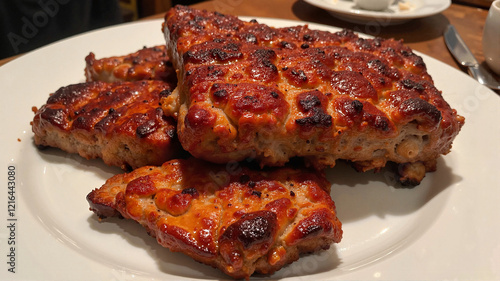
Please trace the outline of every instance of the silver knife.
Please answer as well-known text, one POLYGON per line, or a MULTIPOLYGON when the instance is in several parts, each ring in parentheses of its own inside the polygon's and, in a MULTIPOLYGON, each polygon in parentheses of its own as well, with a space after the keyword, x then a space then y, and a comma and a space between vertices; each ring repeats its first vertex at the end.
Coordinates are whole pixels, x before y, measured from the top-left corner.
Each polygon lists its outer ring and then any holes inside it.
POLYGON ((479 63, 458 33, 453 25, 449 24, 445 30, 444 35, 444 39, 447 46, 449 50, 458 62, 463 66, 467 67, 471 76, 475 78, 478 82, 493 89, 500 89, 500 82, 486 69, 481 65, 479 63))

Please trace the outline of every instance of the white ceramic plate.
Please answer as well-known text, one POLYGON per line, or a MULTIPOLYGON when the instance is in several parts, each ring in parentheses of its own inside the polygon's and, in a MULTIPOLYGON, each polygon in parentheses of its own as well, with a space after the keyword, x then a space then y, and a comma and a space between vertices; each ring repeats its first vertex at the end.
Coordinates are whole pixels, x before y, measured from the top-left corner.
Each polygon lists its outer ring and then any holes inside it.
POLYGON ((451 0, 405 0, 404 2, 408 4, 410 8, 406 10, 399 8, 397 1, 387 9, 382 11, 374 11, 359 9, 352 0, 303 0, 308 3, 326 10, 334 16, 347 21, 359 23, 368 23, 372 24, 377 23, 381 25, 386 25, 399 24, 407 21, 413 19, 425 17, 437 14, 448 8, 451 4, 451 0))
MULTIPOLYGON (((161 247, 135 222, 111 218, 100 222, 89 210, 85 197, 92 189, 100 187, 109 176, 122 171, 104 165, 98 160, 89 161, 54 149, 39 151, 34 147, 30 125, 33 115, 31 106, 41 106, 52 92, 62 86, 83 81, 84 57, 92 50, 98 57, 125 54, 146 46, 164 43, 160 30, 161 20, 122 25, 81 35, 41 48, 0 67, 1 119, 1 139, 2 181, 0 201, 0 280, 108 280, 223 279, 227 277, 215 269, 202 265, 179 253, 173 253, 161 247), (9 189, 15 197, 9 202, 9 189)), ((387 172, 359 174, 343 164, 327 171, 332 184, 332 195, 337 205, 339 217, 343 223, 344 235, 342 242, 323 253, 307 256, 276 273, 272 278, 289 280, 410 279, 468 279, 500 279, 500 203, 499 175, 497 162, 500 157, 500 99, 495 93, 480 85, 464 74, 432 58, 423 56, 429 70, 447 100, 467 118, 466 124, 454 144, 453 151, 439 161, 438 171, 430 174, 415 189, 397 189, 391 174, 387 172)), ((301 23, 281 20, 258 19, 273 26, 297 25, 301 23)), ((311 28, 336 31, 330 27, 310 24, 311 28)))

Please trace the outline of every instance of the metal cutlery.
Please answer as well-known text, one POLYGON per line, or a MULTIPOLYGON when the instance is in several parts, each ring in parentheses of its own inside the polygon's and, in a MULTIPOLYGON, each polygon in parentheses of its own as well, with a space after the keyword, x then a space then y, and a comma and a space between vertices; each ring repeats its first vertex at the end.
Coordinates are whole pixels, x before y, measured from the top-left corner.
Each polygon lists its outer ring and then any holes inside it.
POLYGON ((500 83, 499 79, 494 76, 489 70, 478 62, 472 53, 458 33, 453 25, 449 24, 445 30, 444 35, 444 39, 447 46, 449 50, 456 60, 463 66, 467 67, 469 72, 472 77, 476 79, 479 83, 484 85, 492 89, 500 90, 500 83))

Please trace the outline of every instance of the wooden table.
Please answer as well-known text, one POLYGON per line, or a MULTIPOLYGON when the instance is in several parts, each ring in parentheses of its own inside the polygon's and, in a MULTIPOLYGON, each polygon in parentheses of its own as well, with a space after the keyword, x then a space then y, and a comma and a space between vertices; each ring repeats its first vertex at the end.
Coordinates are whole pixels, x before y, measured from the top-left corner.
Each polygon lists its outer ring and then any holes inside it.
MULTIPOLYGON (((464 40, 480 62, 484 61, 481 38, 484 25, 488 10, 459 4, 452 4, 448 9, 437 15, 410 21, 399 25, 383 26, 356 24, 343 21, 332 16, 326 11, 311 5, 301 0, 255 0, 251 1, 237 0, 213 0, 191 5, 196 8, 211 10, 241 16, 268 17, 312 22, 350 29, 372 35, 387 38, 391 37, 404 40, 405 43, 415 50, 435 58, 460 70, 459 64, 453 58, 446 47, 442 35, 445 28, 448 24, 453 24, 462 36, 464 40)), ((0 60, 0 65, 2 65, 18 56, 0 60)), ((150 19, 163 17, 163 13, 148 18, 150 19)))

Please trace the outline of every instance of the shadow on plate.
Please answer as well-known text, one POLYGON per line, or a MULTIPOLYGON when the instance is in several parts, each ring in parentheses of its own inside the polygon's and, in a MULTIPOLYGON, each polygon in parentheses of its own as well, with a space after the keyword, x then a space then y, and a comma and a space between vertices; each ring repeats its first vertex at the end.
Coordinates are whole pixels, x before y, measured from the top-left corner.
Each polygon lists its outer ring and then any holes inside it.
POLYGON ((334 168, 327 170, 327 178, 332 184, 331 195, 336 204, 338 216, 342 223, 346 223, 361 220, 370 216, 376 216, 382 218, 388 215, 397 216, 402 216, 410 214, 422 208, 435 197, 454 184, 461 181, 461 177, 453 173, 453 171, 440 157, 436 172, 428 173, 419 186, 410 188, 402 187, 394 178, 394 172, 383 169, 377 173, 368 171, 364 173, 357 172, 348 164, 340 162, 334 168))
MULTIPOLYGON (((87 221, 92 230, 106 235, 114 234, 119 236, 132 246, 137 248, 144 249, 147 253, 157 264, 158 270, 167 274, 197 279, 212 279, 221 280, 227 277, 220 271, 209 266, 203 266, 186 255, 180 253, 172 252, 158 244, 155 238, 149 236, 144 228, 136 222, 131 220, 122 219, 115 217, 109 218, 99 221, 96 215, 90 215, 87 221)), ((149 275, 151 273, 141 272, 145 275, 149 275)), ((133 257, 131 259, 133 263, 133 257)))
POLYGON ((125 171, 117 167, 107 165, 100 159, 86 159, 78 155, 79 154, 68 153, 56 148, 49 147, 41 149, 37 148, 34 142, 32 146, 36 151, 36 152, 46 163, 59 165, 66 164, 75 169, 79 169, 94 173, 98 178, 103 180, 103 184, 111 175, 122 173, 125 171))
POLYGON ((333 16, 327 11, 307 3, 302 0, 297 0, 292 7, 292 11, 300 20, 310 22, 328 25, 341 28, 347 28, 359 33, 362 33, 377 37, 388 38, 403 39, 405 43, 423 42, 441 37, 449 21, 444 15, 439 14, 428 17, 425 20, 421 19, 414 19, 407 22, 395 25, 391 25, 389 21, 384 19, 371 21, 364 23, 354 23, 342 20, 333 16))
MULTIPOLYGON (((185 278, 200 279, 229 280, 234 280, 218 270, 207 265, 202 265, 186 255, 168 250, 157 243, 155 238, 149 236, 144 228, 139 224, 134 221, 117 218, 118 217, 109 218, 99 221, 96 215, 90 215, 87 221, 92 230, 107 235, 113 234, 122 237, 131 246, 145 250, 157 264, 158 270, 170 275, 181 276, 185 278)), ((304 276, 333 270, 341 263, 336 251, 335 244, 328 250, 313 254, 302 255, 299 260, 284 267, 273 275, 269 276, 256 274, 252 276, 251 280, 272 280, 290 277, 304 276)), ((109 263, 115 266, 118 264, 109 263)), ((146 275, 149 273, 141 273, 146 275)))

